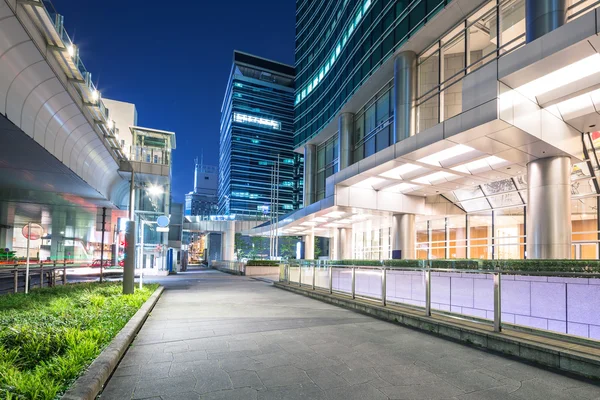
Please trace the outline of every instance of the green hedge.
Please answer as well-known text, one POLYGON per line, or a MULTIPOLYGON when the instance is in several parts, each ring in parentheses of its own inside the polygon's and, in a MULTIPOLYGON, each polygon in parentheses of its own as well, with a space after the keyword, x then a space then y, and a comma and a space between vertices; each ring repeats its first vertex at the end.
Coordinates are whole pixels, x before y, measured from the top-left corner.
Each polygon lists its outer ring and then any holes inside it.
POLYGON ((600 260, 573 260, 569 259, 539 260, 490 260, 468 259, 436 259, 434 260, 386 260, 382 261, 374 260, 341 260, 329 261, 328 264, 338 265, 359 266, 382 266, 404 268, 422 268, 428 266, 438 269, 483 270, 517 271, 548 272, 561 272, 600 273, 600 260))
POLYGON ((275 260, 248 260, 246 264, 246 266, 279 266, 280 262, 275 260))
POLYGON ((329 265, 355 266, 382 266, 382 262, 378 260, 330 260, 326 262, 329 265))

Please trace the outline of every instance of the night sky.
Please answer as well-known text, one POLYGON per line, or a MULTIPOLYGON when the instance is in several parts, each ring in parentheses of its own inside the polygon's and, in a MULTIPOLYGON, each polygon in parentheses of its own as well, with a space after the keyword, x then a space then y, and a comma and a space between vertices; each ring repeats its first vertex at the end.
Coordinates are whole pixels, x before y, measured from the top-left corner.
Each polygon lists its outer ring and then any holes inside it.
POLYGON ((151 0, 101 0, 52 0, 57 11, 65 17, 65 26, 75 44, 79 46, 81 58, 103 96, 137 104, 138 125, 177 132, 177 147, 174 157, 172 193, 175 201, 182 202, 184 194, 193 189, 193 159, 204 151, 205 164, 217 165, 218 153, 220 111, 228 78, 231 70, 233 49, 236 49, 293 65, 295 32, 295 0, 239 0, 174 2, 151 0))

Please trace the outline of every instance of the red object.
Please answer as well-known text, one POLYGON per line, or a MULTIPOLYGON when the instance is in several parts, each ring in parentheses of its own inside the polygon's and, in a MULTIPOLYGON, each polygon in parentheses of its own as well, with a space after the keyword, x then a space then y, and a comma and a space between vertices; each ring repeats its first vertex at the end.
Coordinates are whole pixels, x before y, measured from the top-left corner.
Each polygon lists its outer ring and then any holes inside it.
MULTIPOLYGON (((94 260, 90 265, 90 267, 95 267, 99 268, 101 266, 100 261, 101 260, 94 260)), ((103 266, 106 267, 111 267, 112 265, 111 260, 104 260, 103 262, 103 266)))
POLYGON ((31 223, 33 224, 28 224, 23 227, 22 229, 22 233, 25 238, 29 238, 31 240, 36 240, 40 239, 43 234, 43 228, 39 224, 35 224, 31 223))

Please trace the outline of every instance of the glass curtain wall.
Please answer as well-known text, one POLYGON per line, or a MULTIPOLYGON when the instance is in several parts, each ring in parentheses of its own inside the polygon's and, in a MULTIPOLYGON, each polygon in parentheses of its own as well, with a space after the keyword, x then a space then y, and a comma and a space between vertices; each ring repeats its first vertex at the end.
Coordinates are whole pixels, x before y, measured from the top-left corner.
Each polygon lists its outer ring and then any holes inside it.
POLYGON ((464 111, 462 105, 462 80, 466 74, 476 70, 490 61, 525 44, 525 0, 502 0, 499 6, 495 0, 487 3, 467 19, 435 43, 418 57, 417 132, 421 132, 464 111), (502 22, 499 28, 497 22, 499 16, 502 22))
POLYGON ((317 163, 316 186, 316 201, 320 200, 325 197, 326 179, 338 171, 338 135, 337 133, 317 147, 317 163))
POLYGON ((393 92, 392 94, 393 83, 391 81, 382 88, 378 94, 371 99, 355 117, 354 126, 354 140, 353 161, 357 162, 391 145, 393 140, 393 121, 394 117, 393 108, 393 92))

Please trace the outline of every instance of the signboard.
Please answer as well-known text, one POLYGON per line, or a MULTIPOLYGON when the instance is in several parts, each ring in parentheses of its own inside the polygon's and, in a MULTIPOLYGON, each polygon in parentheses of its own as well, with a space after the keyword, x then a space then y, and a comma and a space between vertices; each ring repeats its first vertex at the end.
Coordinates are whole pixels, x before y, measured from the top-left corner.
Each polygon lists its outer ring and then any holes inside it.
POLYGON ((164 216, 159 216, 156 221, 159 228, 164 228, 169 226, 170 220, 168 216, 166 216, 162 215, 164 216))
POLYGON ((159 232, 169 232, 169 227, 159 227, 161 226, 157 227, 156 231, 159 232))
POLYGON ((22 233, 25 238, 32 240, 36 240, 40 239, 43 234, 43 227, 38 224, 31 223, 26 225, 22 228, 22 233))

